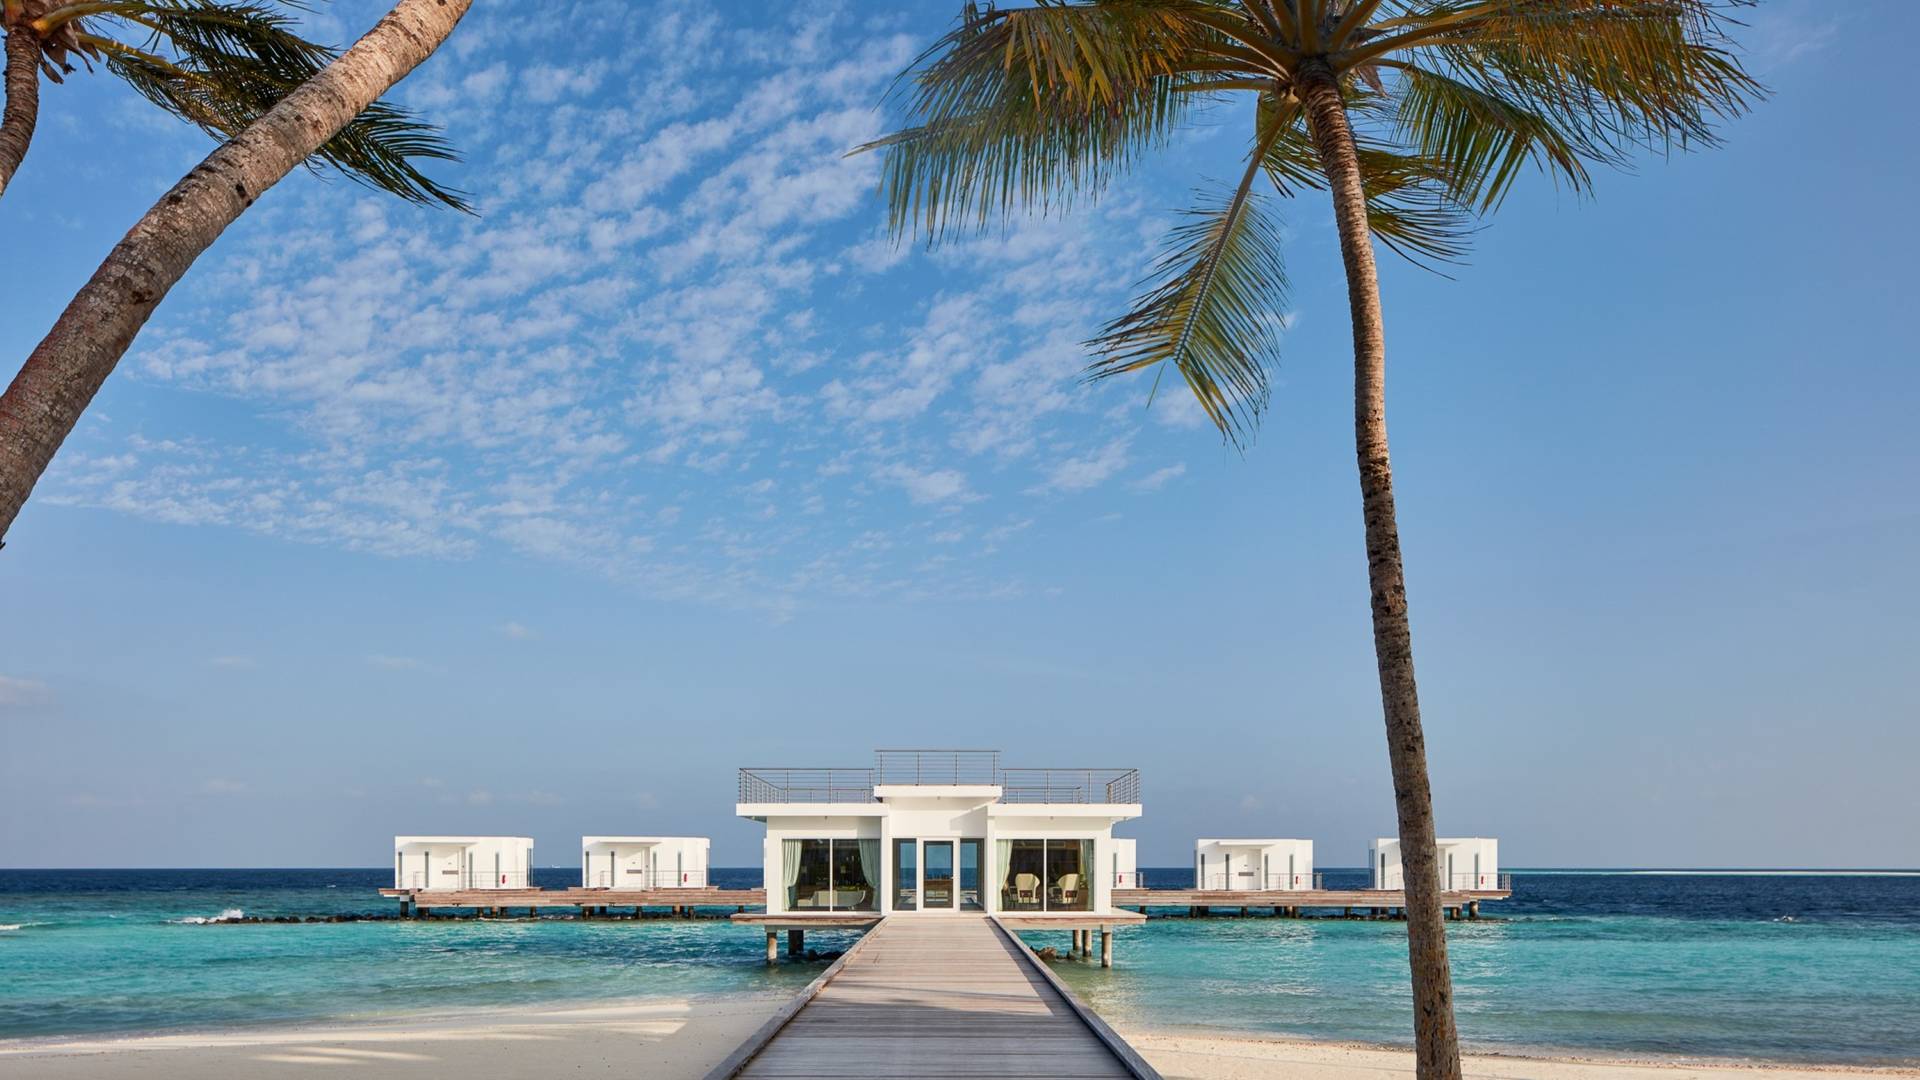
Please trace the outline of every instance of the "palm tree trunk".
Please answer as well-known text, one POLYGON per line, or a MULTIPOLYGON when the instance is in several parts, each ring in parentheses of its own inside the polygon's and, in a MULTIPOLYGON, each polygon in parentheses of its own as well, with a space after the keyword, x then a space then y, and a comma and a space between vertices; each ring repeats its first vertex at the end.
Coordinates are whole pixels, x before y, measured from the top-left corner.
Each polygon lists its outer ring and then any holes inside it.
POLYGON ((8 27, 5 34, 5 105, 0 117, 0 196, 4 192, 28 150, 37 121, 41 47, 38 37, 25 26, 8 27))
POLYGON ((37 480, 152 312, 195 261, 261 194, 307 158, 433 52, 454 29, 472 0, 402 0, 349 50, 209 156, 180 181, 123 238, 66 309, 0 399, 0 541, 4 537, 37 480))
POLYGON ((1302 72, 1300 88, 1319 159, 1330 183, 1348 287, 1355 355, 1355 432, 1371 590, 1372 623, 1397 812, 1406 901, 1418 1077, 1422 1080, 1459 1080, 1461 1072, 1441 900, 1436 839, 1413 661, 1403 567, 1395 512, 1384 405, 1384 331, 1378 280, 1354 139, 1335 76, 1323 65, 1302 72))

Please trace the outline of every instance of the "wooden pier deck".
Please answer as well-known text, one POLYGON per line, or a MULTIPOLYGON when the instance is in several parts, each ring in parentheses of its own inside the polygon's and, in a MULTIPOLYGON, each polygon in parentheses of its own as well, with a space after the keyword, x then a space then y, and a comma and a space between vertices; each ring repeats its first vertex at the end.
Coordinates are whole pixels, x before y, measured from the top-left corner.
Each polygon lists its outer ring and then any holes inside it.
POLYGON ((583 910, 610 908, 765 907, 765 889, 671 888, 636 889, 574 888, 562 889, 502 889, 436 890, 381 888, 379 893, 419 912, 434 909, 524 909, 571 908, 583 910))
POLYGON ((1160 1078, 1150 1065, 1084 1006, 1013 934, 985 915, 890 917, 881 922, 708 1076, 708 1080, 740 1078, 922 1078, 937 1077, 1160 1078))
MULTIPOLYGON (((1200 910, 1215 908, 1273 908, 1277 912, 1305 909, 1405 910, 1404 890, 1281 890, 1115 889, 1112 894, 1112 903, 1115 908, 1183 907, 1200 910)), ((1449 890, 1442 893, 1442 908, 1456 915, 1467 913, 1477 916, 1480 902, 1507 900, 1513 894, 1509 888, 1488 890, 1449 890)))

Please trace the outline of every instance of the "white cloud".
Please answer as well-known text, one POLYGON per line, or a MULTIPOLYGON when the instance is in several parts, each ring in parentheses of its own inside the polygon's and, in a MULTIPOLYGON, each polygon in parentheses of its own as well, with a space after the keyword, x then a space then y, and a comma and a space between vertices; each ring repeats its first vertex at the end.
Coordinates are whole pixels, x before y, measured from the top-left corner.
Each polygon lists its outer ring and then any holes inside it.
POLYGON ((1034 491, 1083 492, 1099 486, 1126 466, 1129 460, 1130 438, 1115 439, 1091 451, 1060 460, 1047 471, 1045 482, 1034 491))
POLYGON ((1138 492, 1158 491, 1171 481, 1185 475, 1187 469, 1185 463, 1176 463, 1156 470, 1132 482, 1131 487, 1138 492))
MULTIPOLYGON (((214 423, 127 433, 90 418, 43 481, 41 499, 185 527, 222 528, 392 558, 452 560, 503 555, 579 567, 622 588, 788 618, 810 596, 1017 596, 1024 587, 1009 570, 980 561, 1035 521, 979 520, 994 494, 1092 491, 1125 469, 1139 416, 1108 407, 1144 398, 1144 380, 1084 386, 1085 339, 1124 303, 1152 201, 1118 193, 1098 205, 929 252, 885 238, 885 209, 874 195, 881 157, 846 151, 884 130, 879 95, 917 48, 912 38, 827 5, 761 21, 722 9, 610 22, 606 33, 528 64, 524 26, 506 9, 475 12, 451 44, 460 65, 431 65, 405 83, 402 97, 444 123, 469 164, 445 174, 483 199, 484 217, 426 213, 344 185, 292 180, 229 231, 222 248, 163 308, 123 367, 132 383, 194 398, 214 423)), ((412 657, 373 655, 366 663, 389 670, 433 670, 412 657)), ((1186 414, 1155 408, 1160 423, 1184 424, 1186 414)))
POLYGON ((966 475, 955 469, 921 469, 897 463, 875 469, 874 479, 903 488, 913 502, 922 504, 977 501, 981 497, 969 489, 966 475))
POLYGON ((50 704, 54 698, 46 683, 22 678, 0 675, 0 707, 24 707, 50 704))
POLYGON ((496 629, 505 637, 516 640, 526 640, 534 638, 536 634, 528 627, 516 621, 510 620, 500 624, 496 629))

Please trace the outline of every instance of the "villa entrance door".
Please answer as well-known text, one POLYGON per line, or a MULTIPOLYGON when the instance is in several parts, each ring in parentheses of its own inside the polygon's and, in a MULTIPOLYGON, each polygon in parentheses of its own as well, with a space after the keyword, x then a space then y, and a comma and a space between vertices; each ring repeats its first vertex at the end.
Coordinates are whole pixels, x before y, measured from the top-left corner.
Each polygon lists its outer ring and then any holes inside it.
POLYGON ((955 871, 955 843, 949 840, 928 840, 922 842, 923 870, 922 887, 923 911, 956 911, 958 899, 957 878, 955 871))

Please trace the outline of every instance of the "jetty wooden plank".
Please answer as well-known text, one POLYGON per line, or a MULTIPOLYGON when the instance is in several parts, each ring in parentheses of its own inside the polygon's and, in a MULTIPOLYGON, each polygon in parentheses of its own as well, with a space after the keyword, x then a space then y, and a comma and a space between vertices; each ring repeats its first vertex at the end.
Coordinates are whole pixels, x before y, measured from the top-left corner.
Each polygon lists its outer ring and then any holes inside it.
POLYGON ((737 1077, 878 1078, 973 1077, 1158 1078, 1158 1074, 1097 1020, 1012 934, 983 915, 890 917, 879 924, 771 1024, 709 1076, 709 1080, 737 1077))

